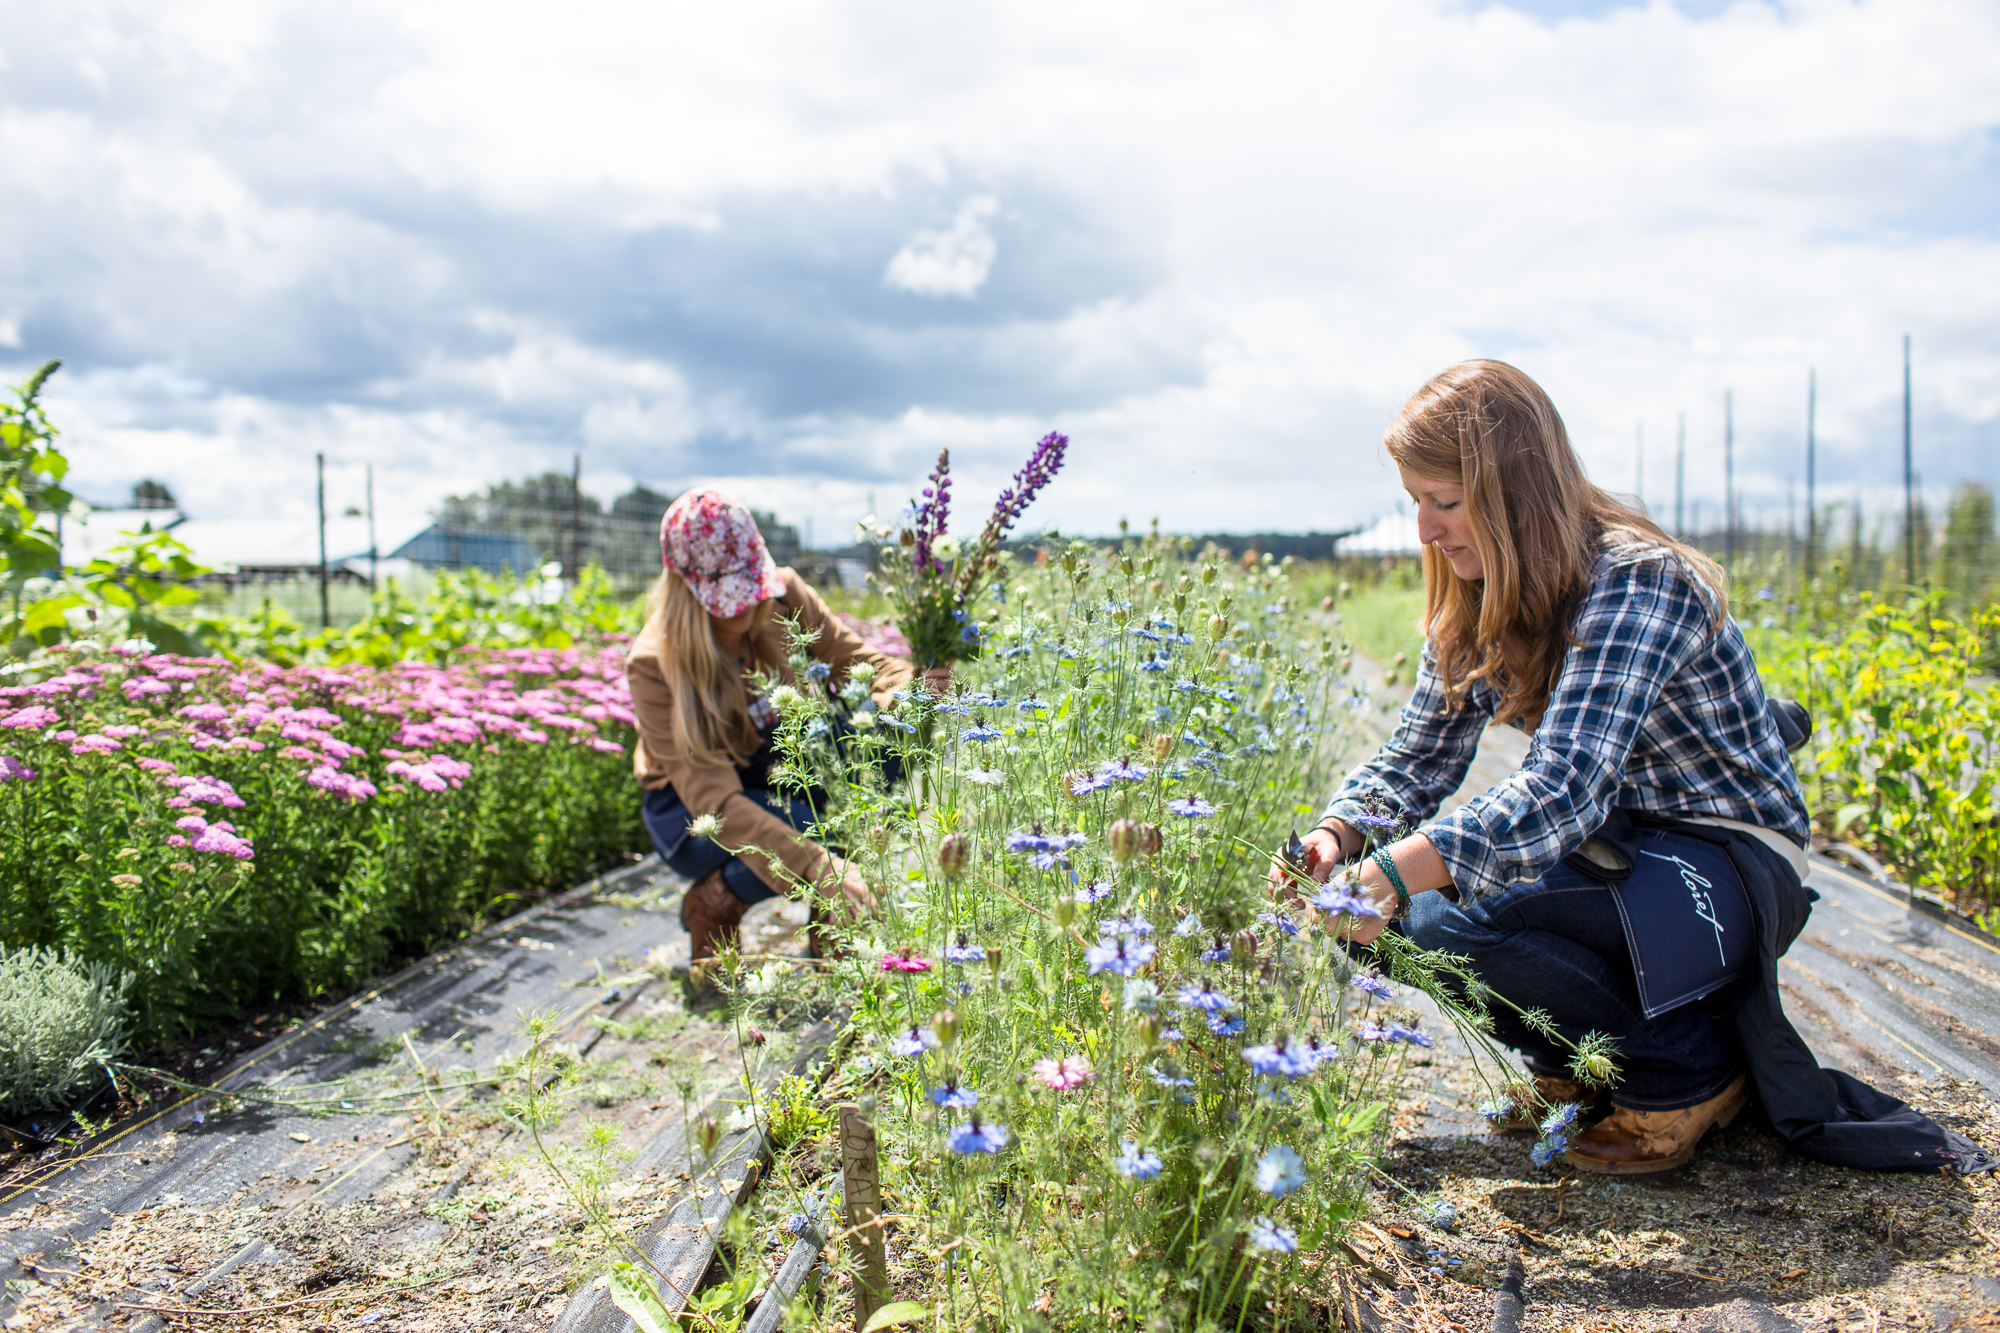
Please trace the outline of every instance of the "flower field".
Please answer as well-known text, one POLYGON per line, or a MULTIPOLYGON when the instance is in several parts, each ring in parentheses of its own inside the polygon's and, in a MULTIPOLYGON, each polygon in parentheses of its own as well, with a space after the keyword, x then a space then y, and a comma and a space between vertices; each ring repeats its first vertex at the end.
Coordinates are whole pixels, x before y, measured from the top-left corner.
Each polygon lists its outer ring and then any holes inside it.
POLYGON ((326 993, 354 985, 392 960, 423 954, 519 897, 572 883, 591 865, 643 846, 626 747, 630 720, 618 641, 587 649, 463 650, 445 667, 407 660, 383 666, 292 666, 157 654, 142 646, 77 646, 42 653, 28 682, 0 689, 0 943, 57 946, 129 973, 140 1041, 164 1039, 272 996, 326 993))
MULTIPOLYGON (((1332 781, 1353 703, 1339 639, 1322 634, 1290 599, 1291 570, 1268 561, 1245 567, 1156 538, 1111 552, 1079 543, 1036 568, 1007 567, 980 618, 984 651, 939 699, 915 689, 892 714, 871 714, 863 689, 781 691, 781 735, 793 781, 832 793, 821 835, 851 848, 882 891, 882 915, 857 928, 854 952, 829 976, 770 962, 738 979, 752 1014, 819 989, 851 1000, 862 1036, 841 1078, 864 1095, 884 1145, 884 1205, 899 1218, 905 1267, 897 1293, 927 1305, 940 1328, 1130 1326, 1213 1328, 1310 1322, 1338 1238, 1355 1216, 1407 1056, 1434 1039, 1396 1000, 1413 982, 1437 990, 1431 960, 1388 946, 1351 958, 1308 904, 1277 909, 1264 888, 1272 850, 1313 818, 1332 781), (906 787, 884 788, 875 769, 891 753, 915 776, 906 787)), ((802 1158, 772 1188, 816 1189, 802 1158)))

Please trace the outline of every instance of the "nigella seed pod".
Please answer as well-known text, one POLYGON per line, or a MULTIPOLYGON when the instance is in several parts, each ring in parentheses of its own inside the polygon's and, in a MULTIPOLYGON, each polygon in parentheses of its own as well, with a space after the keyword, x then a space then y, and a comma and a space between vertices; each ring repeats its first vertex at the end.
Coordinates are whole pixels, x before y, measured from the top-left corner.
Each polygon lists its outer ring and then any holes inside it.
POLYGON ((962 872, 971 861, 973 849, 972 839, 969 835, 961 833, 948 834, 940 843, 936 855, 937 865, 947 876, 955 876, 962 872))
POLYGON ((1164 761, 1174 748, 1175 738, 1169 733, 1157 733, 1152 739, 1151 746, 1152 754, 1156 762, 1164 761))
POLYGON ((1323 613, 1328 613, 1332 611, 1336 600, 1330 595, 1322 598, 1318 609, 1323 613))
POLYGON ((946 1009, 938 1012, 933 1018, 930 1027, 938 1038, 941 1049, 948 1052, 955 1047, 961 1032, 961 1020, 954 1010, 946 1009))
POLYGON ((1121 862, 1128 861, 1140 851, 1141 827, 1138 821, 1127 818, 1114 821, 1107 833, 1107 841, 1112 854, 1121 862))
POLYGON ((1231 624, 1226 617, 1218 614, 1210 617, 1209 626, 1211 638, 1219 640, 1225 637, 1231 624))
POLYGON ((1159 854, 1163 848, 1163 834, 1159 825, 1148 823, 1141 826, 1139 847, 1142 854, 1149 857, 1159 854))
POLYGON ((1254 958, 1258 945, 1258 938, 1251 929, 1245 928, 1238 931, 1233 938, 1233 948, 1245 960, 1254 958))
POLYGON ((871 827, 868 834, 868 845, 878 855, 887 851, 891 840, 890 830, 885 826, 878 824, 871 827))
POLYGON ((1160 1031, 1160 1020, 1154 1015, 1144 1015, 1136 1024, 1136 1034, 1143 1050, 1150 1051, 1158 1042, 1160 1031))
POLYGON ((1067 929, 1075 918, 1076 908, 1075 900, 1067 895, 1059 895, 1054 900, 1052 912, 1055 923, 1060 929, 1067 929))
POLYGON ((712 1156, 721 1136, 721 1126, 715 1117, 711 1115, 702 1118, 695 1126, 694 1137, 704 1156, 712 1156))
POLYGON ((1217 576, 1217 569, 1212 563, 1203 566, 1200 572, 1200 580, 1203 586, 1207 586, 1213 583, 1217 576))

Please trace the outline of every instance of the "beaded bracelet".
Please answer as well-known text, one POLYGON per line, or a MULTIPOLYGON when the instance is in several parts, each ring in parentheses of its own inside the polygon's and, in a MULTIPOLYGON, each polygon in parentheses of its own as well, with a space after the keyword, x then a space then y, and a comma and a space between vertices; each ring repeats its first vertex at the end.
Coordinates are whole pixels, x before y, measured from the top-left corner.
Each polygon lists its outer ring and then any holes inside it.
POLYGON ((1411 908, 1410 896, 1391 855, 1387 849, 1377 849, 1370 858, 1383 871, 1397 894, 1398 908, 1392 920, 1401 920, 1409 915, 1411 908))

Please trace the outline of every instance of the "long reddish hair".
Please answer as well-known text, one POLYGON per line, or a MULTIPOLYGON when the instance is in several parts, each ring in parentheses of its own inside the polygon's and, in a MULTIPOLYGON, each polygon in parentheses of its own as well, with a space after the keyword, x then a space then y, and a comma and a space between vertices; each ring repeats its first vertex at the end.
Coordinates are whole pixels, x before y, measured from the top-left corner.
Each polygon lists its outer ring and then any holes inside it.
POLYGON ((1553 402, 1535 381, 1511 364, 1472 359, 1436 375, 1406 402, 1383 441, 1395 463, 1428 481, 1464 486, 1468 522, 1485 571, 1482 581, 1462 580, 1434 547, 1422 552, 1426 602, 1423 625, 1449 705, 1456 708, 1468 685, 1486 679, 1502 694, 1494 720, 1538 724, 1572 641, 1567 625, 1586 589, 1595 559, 1608 542, 1666 548, 1711 595, 1717 629, 1727 612, 1727 575, 1715 561, 1668 535, 1639 508, 1589 482, 1553 402))

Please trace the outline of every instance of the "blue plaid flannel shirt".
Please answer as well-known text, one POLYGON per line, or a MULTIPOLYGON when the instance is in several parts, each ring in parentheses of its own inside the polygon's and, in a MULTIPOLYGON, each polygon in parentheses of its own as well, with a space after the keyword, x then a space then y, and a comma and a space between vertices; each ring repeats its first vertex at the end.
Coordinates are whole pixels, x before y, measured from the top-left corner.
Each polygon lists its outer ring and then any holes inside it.
POLYGON ((1349 774, 1325 812, 1343 819, 1363 812, 1362 797, 1384 799, 1410 820, 1421 821, 1459 889, 1479 896, 1540 877, 1589 838, 1614 805, 1662 814, 1719 816, 1752 823, 1806 844, 1810 827, 1801 789, 1772 720, 1753 656, 1733 619, 1712 632, 1713 593, 1664 547, 1629 542, 1606 545, 1573 622, 1571 647, 1521 769, 1445 817, 1432 820, 1444 799, 1460 787, 1500 695, 1483 680, 1462 692, 1460 708, 1448 710, 1428 644, 1396 731, 1373 757, 1349 774))

